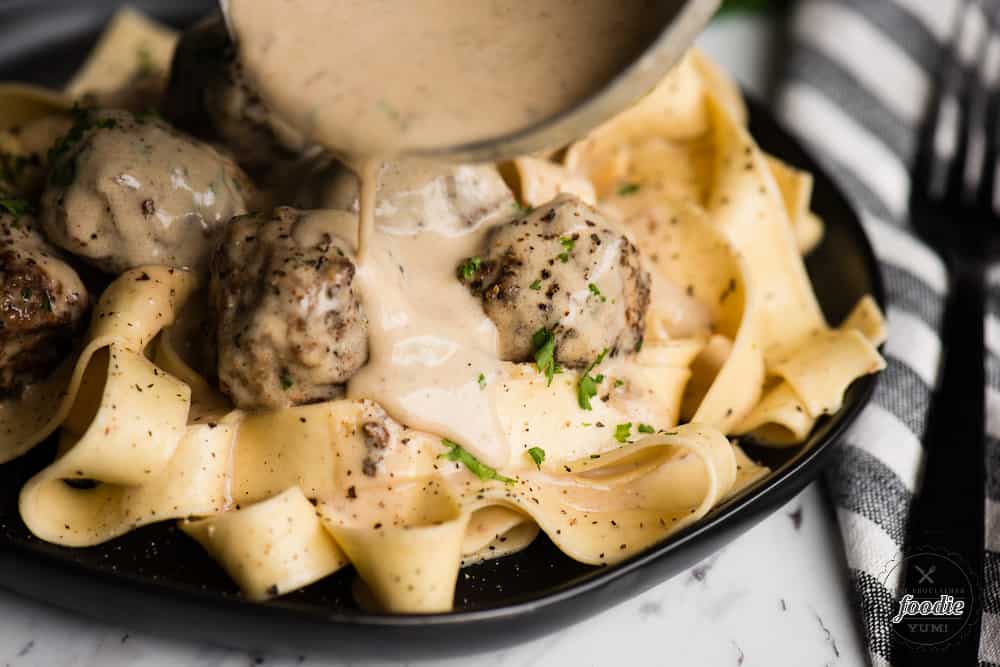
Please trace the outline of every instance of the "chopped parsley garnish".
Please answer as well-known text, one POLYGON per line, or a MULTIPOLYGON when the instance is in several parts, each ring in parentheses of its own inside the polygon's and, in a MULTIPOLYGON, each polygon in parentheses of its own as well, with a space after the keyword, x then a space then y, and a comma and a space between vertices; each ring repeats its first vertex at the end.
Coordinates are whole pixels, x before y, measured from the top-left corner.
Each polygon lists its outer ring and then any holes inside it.
POLYGON ((552 332, 544 328, 537 330, 533 335, 532 342, 536 364, 540 373, 546 376, 548 381, 547 386, 550 386, 553 378, 557 371, 555 360, 555 337, 552 332))
POLYGON ((632 424, 631 422, 616 425, 614 437, 619 443, 627 443, 630 435, 632 424))
POLYGON ((602 302, 606 302, 606 297, 602 293, 599 288, 595 283, 589 283, 588 286, 589 291, 602 302))
POLYGON ((31 288, 26 287, 21 289, 21 295, 24 300, 31 300, 33 292, 31 288))
POLYGON ((539 469, 541 465, 545 459, 545 452, 542 448, 535 446, 537 447, 532 447, 526 451, 530 457, 539 469))
POLYGON ((448 439, 442 439, 442 444, 451 450, 441 455, 438 458, 444 458, 448 460, 461 463, 480 479, 484 481, 497 480, 509 485, 515 484, 516 480, 499 474, 495 469, 484 464, 479 461, 458 444, 448 439))
POLYGON ((592 410, 590 399, 597 395, 597 387, 604 379, 604 375, 591 376, 590 374, 593 369, 602 362, 608 352, 608 348, 604 348, 598 357, 589 365, 579 381, 577 390, 578 396, 578 404, 582 410, 592 410))
POLYGON ((14 198, 4 198, 0 197, 0 209, 6 210, 10 214, 17 220, 23 215, 27 213, 31 210, 31 206, 27 201, 14 198))
POLYGON ((518 214, 525 215, 529 214, 530 212, 534 210, 533 207, 521 204, 520 202, 514 201, 512 205, 514 209, 518 214))
POLYGON ((617 388, 622 386, 626 383, 623 380, 619 379, 615 379, 614 383, 614 387, 617 388))
POLYGON ((156 73, 157 69, 152 53, 146 45, 142 45, 137 49, 138 69, 138 74, 141 76, 148 76, 156 73))
POLYGON ((541 289, 541 279, 537 279, 528 287, 532 290, 536 291, 540 291, 541 289))
POLYGON ((480 389, 484 390, 487 386, 487 382, 485 374, 480 372, 477 379, 480 389))
POLYGON ((636 183, 624 183, 619 187, 618 194, 620 196, 629 196, 634 194, 640 190, 640 185, 636 183))
MULTIPOLYGON (((48 152, 47 159, 52 168, 49 178, 51 183, 63 187, 67 187, 72 184, 76 174, 76 160, 75 156, 59 164, 59 160, 66 156, 83 137, 85 132, 91 128, 94 124, 88 112, 78 105, 74 105, 72 112, 75 122, 67 134, 57 139, 48 152)), ((106 125, 109 120, 114 127, 114 119, 106 119, 100 122, 106 125)))
POLYGON ((465 281, 469 280, 480 270, 482 262, 481 258, 478 256, 473 256, 463 261, 459 266, 457 270, 457 274, 460 280, 465 281))
POLYGON ((51 300, 49 295, 47 291, 42 291, 42 305, 44 309, 48 312, 53 312, 53 308, 51 300))
POLYGON ((117 125, 117 121, 113 118, 107 118, 99 120, 95 123, 95 127, 102 129, 114 129, 117 125))
POLYGON ((655 433, 655 429, 651 426, 647 424, 640 423, 637 428, 638 432, 646 434, 650 434, 655 433))
POLYGON ((293 381, 288 370, 283 368, 280 375, 280 380, 281 386, 283 390, 287 390, 293 386, 293 381))
POLYGON ((391 119, 397 122, 401 121, 401 115, 399 111, 385 100, 381 99, 377 102, 377 106, 381 112, 391 119))
POLYGON ((561 262, 566 263, 569 261, 569 253, 573 251, 575 244, 574 239, 567 237, 560 238, 560 243, 564 250, 557 257, 561 262))
POLYGON ((37 162, 38 156, 15 155, 7 152, 0 152, 0 180, 9 185, 13 185, 18 183, 25 168, 34 161, 37 162))

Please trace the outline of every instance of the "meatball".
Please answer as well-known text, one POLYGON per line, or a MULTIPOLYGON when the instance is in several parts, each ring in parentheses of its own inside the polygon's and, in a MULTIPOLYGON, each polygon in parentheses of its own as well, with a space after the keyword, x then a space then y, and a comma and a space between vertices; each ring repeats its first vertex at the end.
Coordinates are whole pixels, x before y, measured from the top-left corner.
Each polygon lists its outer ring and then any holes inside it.
POLYGON ((251 215, 235 218, 226 228, 225 235, 211 262, 210 303, 217 336, 217 368, 220 387, 240 408, 278 408, 334 398, 342 394, 342 386, 367 360, 367 320, 352 285, 356 267, 348 253, 349 244, 340 237, 330 219, 348 215, 335 212, 308 212, 281 206, 269 216, 251 215))
POLYGON ((153 264, 199 269, 205 265, 223 224, 235 215, 246 213, 256 194, 250 181, 237 166, 208 146, 179 133, 157 118, 120 111, 78 112, 74 127, 51 149, 52 165, 42 200, 41 224, 50 241, 105 271, 116 274, 140 265, 153 264))
POLYGON ((175 51, 164 106, 165 116, 178 127, 206 140, 223 142, 243 167, 256 174, 267 170, 275 161, 286 160, 304 148, 305 140, 301 135, 273 116, 247 81, 221 15, 215 15, 202 20, 183 34, 175 51))
POLYGON ((0 397, 16 394, 27 384, 48 374, 65 355, 89 305, 88 294, 79 276, 42 237, 33 218, 22 211, 23 204, 10 200, 0 200, 0 255, 0 397))
POLYGON ((609 225, 604 215, 573 196, 563 195, 526 215, 491 229, 483 256, 469 259, 459 267, 459 277, 482 299, 485 311, 498 328, 500 353, 503 360, 521 362, 533 360, 533 334, 544 328, 555 336, 555 359, 564 366, 579 367, 589 364, 607 349, 611 355, 634 352, 641 346, 645 315, 650 299, 650 275, 642 269, 636 246, 609 225))

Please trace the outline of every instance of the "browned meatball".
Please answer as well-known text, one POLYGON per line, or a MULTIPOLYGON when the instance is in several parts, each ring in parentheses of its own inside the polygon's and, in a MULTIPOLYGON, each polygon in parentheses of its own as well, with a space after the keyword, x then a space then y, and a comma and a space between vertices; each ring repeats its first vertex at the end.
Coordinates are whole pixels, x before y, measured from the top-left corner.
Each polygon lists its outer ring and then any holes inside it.
POLYGON ((367 320, 352 287, 356 267, 348 254, 349 246, 328 223, 328 216, 345 214, 302 211, 282 206, 269 215, 244 215, 231 221, 211 263, 210 302, 217 335, 217 370, 221 389, 241 408, 277 408, 330 399, 342 394, 342 384, 367 360, 367 320))
POLYGON ((576 367, 588 365, 607 348, 610 355, 633 352, 641 345, 645 314, 649 303, 649 274, 641 268, 637 249, 625 236, 610 226, 603 214, 574 197, 564 195, 522 217, 491 230, 482 258, 471 258, 459 268, 459 276, 483 301, 484 309, 498 328, 501 356, 504 360, 522 362, 533 359, 535 333, 544 328, 555 335, 555 359, 563 365, 576 367))
POLYGON ((51 150, 52 166, 42 201, 41 223, 46 236, 54 243, 106 272, 117 274, 134 267, 149 264, 199 269, 204 267, 223 226, 232 216, 248 212, 256 195, 253 185, 239 167, 209 146, 177 132, 159 119, 116 110, 78 112, 75 125, 51 150))
POLYGON ((254 90, 249 86, 221 16, 215 15, 202 20, 183 34, 175 51, 164 106, 165 116, 178 127, 208 141, 221 141, 241 165, 256 175, 272 166, 275 161, 288 159, 304 147, 304 138, 272 115, 254 90))
POLYGON ((12 214, 9 208, 19 212, 24 205, 3 199, 0 203, 0 396, 15 394, 27 384, 48 374, 65 355, 89 305, 88 294, 78 275, 42 237, 33 218, 25 213, 12 214))

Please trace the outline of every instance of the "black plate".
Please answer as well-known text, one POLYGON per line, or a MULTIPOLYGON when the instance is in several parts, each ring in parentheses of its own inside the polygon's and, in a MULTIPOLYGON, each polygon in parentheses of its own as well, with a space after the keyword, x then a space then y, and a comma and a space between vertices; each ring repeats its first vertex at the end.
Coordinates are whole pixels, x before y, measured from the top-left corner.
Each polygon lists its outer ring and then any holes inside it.
MULTIPOLYGON (((349 568, 303 590, 267 603, 247 603, 221 569, 192 541, 168 524, 146 527, 104 545, 83 549, 60 548, 31 537, 17 511, 18 490, 31 474, 52 460, 52 446, 41 446, 24 458, 0 467, 0 586, 127 627, 255 650, 304 651, 335 650, 338 656, 367 655, 410 657, 483 651, 519 642, 562 628, 636 595, 695 564, 773 512, 812 481, 835 450, 836 441, 870 398, 877 378, 868 375, 851 386, 842 411, 820 421, 804 447, 773 450, 750 448, 750 454, 776 470, 763 481, 711 512, 708 517, 647 552, 613 567, 597 568, 576 563, 558 551, 544 535, 520 554, 467 568, 459 578, 454 612, 422 616, 387 616, 361 612, 351 600, 349 568)), ((815 174, 814 208, 827 224, 825 240, 807 259, 807 267, 827 319, 839 323, 860 296, 870 292, 884 307, 884 295, 874 255, 855 213, 835 186, 797 142, 778 126, 762 105, 750 99, 751 130, 763 148, 815 174)), ((115 2, 46 2, 15 1, 0 5, 0 80, 16 79, 58 86, 84 58, 115 2)), ((211 2, 131 2, 179 27, 211 8, 211 2)))

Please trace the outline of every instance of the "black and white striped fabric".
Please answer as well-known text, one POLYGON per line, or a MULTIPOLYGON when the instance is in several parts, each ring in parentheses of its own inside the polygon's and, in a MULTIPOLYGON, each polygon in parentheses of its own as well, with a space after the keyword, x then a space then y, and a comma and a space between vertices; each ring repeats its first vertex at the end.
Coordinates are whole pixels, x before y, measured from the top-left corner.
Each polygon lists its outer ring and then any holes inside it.
MULTIPOLYGON (((896 582, 885 580, 889 566, 900 558, 912 498, 921 481, 922 441, 930 395, 937 378, 941 344, 938 334, 948 279, 940 258, 911 234, 908 220, 909 168, 916 149, 918 127, 931 91, 939 50, 950 40, 960 0, 800 0, 789 18, 790 47, 777 97, 777 110, 783 122, 805 140, 857 205, 880 262, 888 293, 889 339, 884 350, 888 365, 873 400, 847 438, 843 452, 829 473, 828 481, 837 512, 873 665, 892 665, 890 621, 896 582)), ((1000 665, 1000 267, 991 272, 987 323, 987 423, 986 572, 980 660, 982 665, 1000 665)), ((979 8, 961 17, 969 23, 966 35, 987 35, 987 19, 979 8)), ((988 51, 1000 60, 1000 38, 988 51)), ((1000 0, 982 0, 987 8, 1000 0)))

